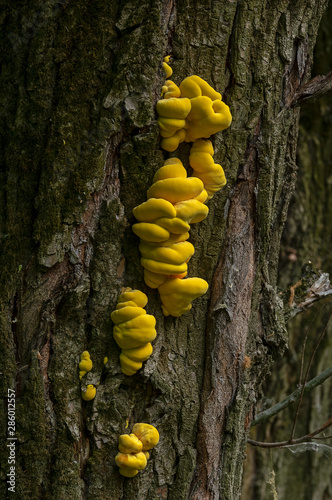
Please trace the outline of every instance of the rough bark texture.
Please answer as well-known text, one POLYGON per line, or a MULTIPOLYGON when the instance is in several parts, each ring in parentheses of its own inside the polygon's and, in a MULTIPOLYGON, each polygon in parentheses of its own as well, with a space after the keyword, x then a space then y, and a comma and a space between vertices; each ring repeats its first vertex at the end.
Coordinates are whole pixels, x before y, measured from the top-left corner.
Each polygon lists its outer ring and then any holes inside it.
MULTIPOLYGON (((6 438, 7 387, 15 388, 17 399, 16 492, 13 498, 74 499, 236 499, 240 496, 243 458, 248 429, 260 384, 287 344, 283 306, 276 287, 280 239, 296 177, 295 157, 299 111, 290 107, 298 88, 309 78, 318 25, 327 0, 270 1, 256 0, 230 1, 62 1, 4 3, 2 51, 5 57, 1 75, 4 166, 1 172, 1 343, 2 437, 6 438), (215 136, 215 159, 225 167, 228 186, 210 202, 209 217, 190 231, 196 252, 190 263, 190 275, 203 277, 211 283, 209 294, 196 301, 191 312, 178 319, 163 317, 157 293, 144 287, 137 240, 131 230, 133 206, 140 204, 164 155, 160 149, 155 107, 164 78, 160 61, 172 52, 175 83, 192 74, 199 74, 221 92, 233 115, 233 124, 225 133, 215 136), (156 315, 158 332, 153 355, 138 374, 130 378, 120 374, 119 349, 113 340, 110 316, 122 286, 131 286, 149 293, 148 312, 156 315), (144 471, 131 480, 121 478, 115 465, 118 435, 138 420, 155 424, 162 437, 144 471), (94 370, 86 376, 87 384, 100 382, 95 400, 87 404, 81 400, 77 366, 81 351, 88 349, 94 362, 94 370), (110 358, 104 370, 103 356, 110 358)), ((5 498, 8 450, 5 439, 1 446, 1 495, 5 498)), ((181 145, 179 155, 186 162, 189 146, 181 145)))
MULTIPOLYGON (((332 101, 331 96, 302 107, 297 162, 299 169, 299 175, 283 238, 280 265, 279 282, 280 290, 297 284, 294 300, 300 304, 305 283, 314 268, 320 268, 332 275, 331 206, 332 133, 331 124, 332 101), (308 260, 313 264, 308 267, 308 260)), ((248 500, 269 500, 274 498, 268 481, 270 472, 274 470, 278 499, 299 498, 306 500, 332 500, 331 457, 321 446, 307 448, 301 446, 294 455, 288 450, 261 450, 248 448, 245 477, 242 498, 248 500)), ((269 407, 281 400, 295 389, 300 380, 301 352, 305 335, 308 334, 304 366, 306 366, 321 333, 327 327, 325 336, 319 348, 309 375, 310 379, 331 366, 332 350, 331 299, 327 299, 288 323, 290 349, 282 361, 275 366, 264 390, 265 396, 264 407, 269 407)), ((324 384, 305 396, 300 414, 295 437, 303 436, 317 428, 331 417, 332 381, 330 377, 324 384)), ((318 75, 327 75, 331 68, 332 60, 332 42, 330 28, 332 20, 332 5, 330 2, 322 21, 315 51, 313 74, 317 83, 318 75)), ((262 441, 281 441, 289 438, 296 408, 292 405, 267 423, 253 429, 255 439, 262 441)), ((331 446, 331 440, 317 442, 318 444, 331 446)), ((291 288, 288 295, 291 300, 291 288)), ((327 431, 324 435, 332 435, 327 431)))

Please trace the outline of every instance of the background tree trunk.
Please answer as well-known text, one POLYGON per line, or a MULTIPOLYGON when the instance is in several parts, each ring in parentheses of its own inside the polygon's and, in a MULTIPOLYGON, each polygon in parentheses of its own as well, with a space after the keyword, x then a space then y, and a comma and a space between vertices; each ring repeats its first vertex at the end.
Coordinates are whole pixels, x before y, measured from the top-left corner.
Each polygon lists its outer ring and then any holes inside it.
MULTIPOLYGON (((332 153, 331 149, 332 139, 331 119, 332 107, 331 97, 326 97, 314 103, 302 106, 297 163, 299 167, 299 174, 283 238, 279 275, 279 287, 284 289, 299 282, 302 275, 301 267, 310 260, 314 267, 322 269, 332 275, 331 209, 332 188, 331 179, 332 153)), ((299 448, 294 455, 288 450, 277 450, 249 449, 242 498, 250 500, 268 500, 274 498, 268 481, 270 471, 274 470, 276 475, 276 486, 279 500, 290 498, 300 498, 304 500, 332 500, 331 457, 322 447, 317 446, 316 450, 299 448)), ((313 378, 331 365, 332 351, 331 299, 327 298, 305 313, 294 318, 288 325, 290 349, 273 370, 264 388, 267 407, 277 403, 294 390, 299 382, 302 349, 304 338, 308 333, 304 362, 305 368, 322 332, 327 328, 308 378, 313 378)), ((305 435, 321 425, 330 418, 332 409, 332 382, 329 378, 324 384, 305 396, 299 418, 296 435, 305 435)), ((332 40, 330 34, 332 18, 332 4, 330 3, 323 17, 318 36, 314 57, 313 76, 326 74, 332 69, 332 40)), ((258 441, 281 441, 289 438, 296 408, 294 404, 268 422, 252 429, 258 441)), ((331 445, 331 441, 317 441, 323 445, 331 445)))
MULTIPOLYGON (((316 35, 327 0, 290 2, 277 0, 207 1, 59 1, 4 3, 2 51, 4 61, 1 75, 4 166, 1 175, 1 354, 2 400, 1 493, 5 498, 8 450, 6 438, 7 388, 16 389, 16 492, 13 498, 78 499, 237 499, 240 495, 245 444, 260 385, 276 359, 283 353, 287 342, 283 303, 276 290, 280 240, 296 178, 295 158, 299 110, 290 106, 299 87, 309 78, 316 35), (224 166, 229 184, 209 204, 209 217, 190 231, 196 252, 190 263, 190 275, 205 278, 211 284, 208 294, 196 301, 191 312, 178 319, 162 316, 158 294, 144 286, 137 237, 131 232, 132 208, 145 200, 146 192, 163 158, 154 108, 164 79, 160 61, 172 52, 175 83, 194 73, 200 75, 221 92, 233 115, 232 127, 215 137, 215 160, 224 166), (149 295, 148 312, 156 316, 158 333, 152 356, 137 375, 129 378, 120 373, 118 348, 113 340, 110 316, 123 285, 141 289, 149 295), (115 463, 119 434, 138 420, 156 425, 162 437, 144 471, 131 480, 120 477, 115 463), (81 400, 77 366, 81 352, 88 348, 94 363, 94 371, 87 375, 89 383, 99 383, 96 399, 87 404, 81 400), (103 356, 110 358, 104 370, 103 356)), ((178 156, 186 162, 189 145, 181 145, 178 156)))

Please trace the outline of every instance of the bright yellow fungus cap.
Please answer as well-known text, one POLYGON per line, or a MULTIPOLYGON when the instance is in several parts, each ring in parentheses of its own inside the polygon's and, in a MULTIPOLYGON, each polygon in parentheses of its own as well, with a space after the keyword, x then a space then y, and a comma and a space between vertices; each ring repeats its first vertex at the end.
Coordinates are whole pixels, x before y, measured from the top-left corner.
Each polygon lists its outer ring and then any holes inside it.
POLYGON ((141 346, 136 348, 130 349, 122 349, 120 357, 120 361, 122 372, 127 375, 132 375, 138 371, 142 367, 142 363, 148 359, 151 355, 153 351, 152 344, 149 342, 141 346))
MULTIPOLYGON (((172 219, 165 218, 161 218, 156 220, 155 223, 162 227, 166 229, 171 233, 175 235, 181 235, 186 232, 190 231, 190 225, 181 219, 177 217, 176 217, 172 219)), ((160 244, 163 246, 163 243, 160 244)))
POLYGON ((152 222, 157 219, 164 217, 171 218, 176 216, 176 212, 173 206, 170 202, 166 200, 161 198, 157 199, 151 197, 149 200, 134 208, 133 213, 135 217, 138 221, 145 222, 152 222))
POLYGON ((143 448, 143 444, 133 432, 132 434, 128 435, 129 434, 124 434, 119 436, 119 451, 124 454, 141 452, 143 448))
POLYGON ((136 372, 142 368, 142 362, 137 362, 129 359, 125 356, 124 356, 121 351, 120 358, 121 372, 127 376, 131 376, 135 374, 136 372))
MULTIPOLYGON (((191 104, 189 99, 175 98, 172 97, 167 99, 162 99, 158 101, 156 107, 158 115, 158 122, 160 131, 160 135, 164 138, 171 138, 176 137, 169 142, 176 144, 183 141, 185 136, 182 131, 180 134, 178 132, 182 130, 186 127, 186 119, 191 109, 191 104)), ((175 150, 176 148, 171 150, 175 150)))
POLYGON ((193 145, 190 151, 189 162, 193 170, 193 176, 197 177, 201 179, 208 194, 208 199, 211 199, 215 193, 221 189, 226 183, 225 175, 223 169, 219 164, 215 164, 213 160, 213 149, 211 141, 197 140, 193 145))
POLYGON ((192 142, 202 138, 207 138, 216 133, 227 128, 231 123, 232 119, 229 107, 221 101, 212 101, 209 97, 203 96, 192 98, 191 101, 191 111, 187 117, 186 132, 185 142, 192 142))
POLYGON ((189 237, 190 236, 188 231, 182 233, 182 232, 178 234, 171 234, 167 241, 162 242, 162 244, 158 243, 149 242, 150 247, 151 246, 161 246, 165 247, 175 244, 173 243, 178 243, 184 241, 186 241, 189 237))
POLYGON ((86 401, 90 401, 94 399, 96 394, 96 389, 93 384, 89 384, 86 389, 86 391, 85 392, 82 388, 81 393, 82 399, 86 401))
POLYGON ((185 129, 181 129, 177 131, 170 137, 166 137, 161 139, 161 148, 169 152, 173 152, 178 148, 179 144, 183 142, 185 139, 186 135, 186 131, 185 129))
POLYGON ((195 97, 202 96, 206 96, 213 100, 221 100, 221 93, 217 92, 203 79, 196 75, 188 77, 181 82, 180 87, 181 96, 186 97, 191 99, 195 97))
POLYGON ((160 274, 144 269, 144 280, 147 286, 148 286, 153 289, 155 289, 159 287, 162 283, 164 283, 167 278, 167 275, 160 274))
POLYGON ((121 349, 130 349, 142 346, 143 345, 154 340, 156 336, 156 332, 155 328, 156 322, 154 316, 146 314, 146 315, 139 316, 128 321, 114 326, 113 331, 113 336, 116 342, 121 349))
MULTIPOLYGON (((139 222, 141 223, 134 224, 132 227, 133 232, 142 239, 149 242, 161 242, 165 241, 169 238, 170 234, 168 230, 155 223, 139 222)), ((171 220, 173 219, 168 219, 171 220)))
POLYGON ((212 157, 214 154, 214 149, 211 141, 209 140, 205 140, 201 139, 194 142, 190 150, 190 156, 191 156, 198 152, 199 153, 205 153, 212 157))
POLYGON ((143 316, 146 315, 146 311, 143 308, 135 306, 126 306, 119 309, 117 309, 111 313, 111 318, 114 324, 118 324, 126 322, 130 320, 139 316, 143 316))
POLYGON ((151 449, 158 444, 159 440, 159 434, 156 428, 150 424, 140 423, 136 423, 133 427, 132 431, 138 438, 143 444, 143 451, 147 451, 151 449))
POLYGON ((84 351, 81 355, 80 358, 81 360, 79 364, 79 377, 80 379, 87 373, 92 370, 93 365, 92 360, 91 362, 90 356, 88 351, 84 351))
POLYGON ((180 274, 186 272, 188 268, 187 263, 185 262, 179 265, 155 261, 156 260, 144 258, 142 257, 140 262, 143 267, 149 271, 153 273, 166 275, 167 276, 180 274))
POLYGON ((174 205, 177 212, 177 218, 181 219, 187 223, 195 223, 200 222, 206 218, 209 211, 208 207, 201 202, 196 199, 192 199, 179 202, 174 205))
POLYGON ((204 279, 194 277, 196 278, 185 278, 187 279, 171 278, 167 279, 158 289, 161 299, 163 312, 165 316, 171 315, 175 317, 178 317, 191 309, 193 300, 205 294, 208 288, 208 284, 204 279))
POLYGON ((145 307, 148 301, 147 297, 144 293, 139 290, 132 290, 132 289, 128 287, 124 289, 124 290, 120 295, 118 299, 118 305, 125 302, 130 301, 134 302, 138 307, 145 307))
POLYGON ((147 244, 141 243, 139 248, 141 253, 142 257, 160 262, 179 265, 183 263, 188 261, 193 255, 195 250, 192 244, 187 241, 176 243, 167 247, 152 247, 147 244))
POLYGON ((153 351, 153 347, 152 347, 151 343, 146 343, 146 344, 140 347, 132 349, 123 349, 122 352, 126 357, 135 361, 140 361, 142 362, 147 360, 151 355, 153 351))
POLYGON ((114 324, 113 331, 113 336, 117 344, 122 350, 120 357, 121 371, 126 375, 130 376, 136 373, 142 366, 142 362, 146 360, 152 353, 152 348, 150 341, 154 340, 156 336, 156 332, 155 328, 156 322, 154 316, 146 314, 146 312, 143 308, 146 304, 148 299, 144 293, 138 290, 134 290, 127 288, 120 294, 116 308, 111 314, 111 318, 114 324))
POLYGON ((119 471, 122 476, 130 478, 136 476, 138 474, 138 470, 136 469, 131 469, 121 468, 120 466, 119 471))
POLYGON ((180 119, 184 120, 188 115, 191 110, 191 103, 190 99, 186 98, 172 98, 168 99, 162 99, 157 102, 156 106, 157 112, 159 117, 170 119, 180 119))
POLYGON ((204 188, 203 182, 196 178, 190 177, 185 179, 183 178, 176 178, 164 179, 156 182, 148 189, 147 194, 147 198, 162 198, 168 201, 173 204, 187 199, 193 198, 201 193, 204 188))
POLYGON ((152 449, 159 441, 159 434, 156 428, 151 425, 142 423, 138 423, 133 426, 132 432, 130 435, 124 434, 119 437, 119 448, 120 452, 116 455, 115 460, 121 474, 126 477, 132 477, 136 475, 138 471, 145 468, 150 455, 147 450, 152 449))
POLYGON ((158 169, 153 179, 153 183, 154 183, 160 180, 171 178, 178 178, 176 177, 187 178, 187 171, 183 166, 181 161, 176 158, 171 158, 165 162, 164 166, 158 169))
POLYGON ((173 73, 173 71, 171 67, 165 62, 163 62, 162 65, 165 72, 166 78, 169 78, 173 73))
POLYGON ((162 88, 162 94, 165 100, 166 99, 173 98, 177 98, 181 96, 181 92, 179 88, 174 82, 170 80, 167 80, 162 88))
POLYGON ((184 119, 170 118, 160 117, 159 116, 158 121, 160 132, 161 137, 165 138, 169 138, 173 136, 178 131, 182 129, 186 126, 186 122, 184 119))
POLYGON ((145 468, 147 464, 147 460, 145 455, 142 451, 137 453, 118 453, 115 458, 116 463, 119 468, 124 469, 128 469, 141 470, 145 468))

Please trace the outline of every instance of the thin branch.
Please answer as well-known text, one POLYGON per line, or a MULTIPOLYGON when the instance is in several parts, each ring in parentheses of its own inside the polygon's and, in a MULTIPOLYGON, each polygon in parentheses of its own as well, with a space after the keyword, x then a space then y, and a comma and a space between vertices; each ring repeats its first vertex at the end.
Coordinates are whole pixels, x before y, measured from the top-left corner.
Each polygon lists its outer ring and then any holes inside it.
POLYGON ((302 387, 294 419, 292 428, 291 437, 290 439, 293 440, 294 438, 296 426, 303 397, 306 383, 308 379, 310 369, 311 369, 312 364, 313 360, 321 341, 323 338, 326 332, 330 322, 332 315, 331 313, 326 325, 322 332, 310 357, 302 387))
POLYGON ((312 432, 300 438, 294 439, 290 439, 287 441, 277 442, 271 443, 261 442, 249 439, 248 438, 248 443, 252 445, 252 446, 256 446, 266 448, 279 448, 292 445, 301 443, 315 438, 316 435, 324 431, 332 425, 332 417, 320 427, 312 432))
MULTIPOLYGON (((259 413, 251 423, 252 427, 269 419, 273 416, 277 414, 284 409, 299 400, 301 396, 302 391, 303 387, 299 387, 283 400, 275 405, 266 410, 259 413)), ((332 376, 332 366, 331 366, 305 384, 304 387, 303 394, 309 392, 321 384, 330 377, 332 376)))
POLYGON ((296 107, 306 103, 312 103, 316 101, 326 95, 330 94, 332 91, 332 71, 326 75, 322 76, 318 76, 314 78, 304 85, 301 86, 296 93, 291 104, 291 107, 296 107))

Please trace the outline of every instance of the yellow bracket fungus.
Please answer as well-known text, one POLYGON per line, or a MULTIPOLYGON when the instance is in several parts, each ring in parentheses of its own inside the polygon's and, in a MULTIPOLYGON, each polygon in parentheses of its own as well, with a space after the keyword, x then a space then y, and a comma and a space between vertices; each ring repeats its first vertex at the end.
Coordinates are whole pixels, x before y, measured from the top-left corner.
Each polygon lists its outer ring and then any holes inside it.
POLYGON ((162 138, 162 148, 170 152, 175 151, 180 143, 184 141, 186 136, 185 126, 186 128, 186 119, 191 109, 191 104, 190 99, 177 97, 167 97, 166 99, 162 99, 157 102, 158 124, 159 124, 160 134, 162 138))
POLYGON ((162 94, 165 99, 168 99, 174 97, 176 98, 181 96, 181 92, 178 86, 171 80, 167 80, 163 86, 162 89, 162 94))
POLYGON ((191 110, 187 117, 186 124, 186 133, 185 142, 192 142, 197 140, 197 139, 210 137, 211 135, 223 130, 230 126, 232 119, 229 108, 225 103, 220 100, 212 101, 208 96, 199 96, 191 99, 191 110))
MULTIPOLYGON (((159 288, 171 279, 182 279, 187 276, 188 262, 194 253, 194 246, 187 241, 189 237, 190 223, 195 223, 204 219, 208 213, 208 208, 204 203, 208 195, 203 183, 198 177, 187 177, 187 172, 178 158, 169 158, 155 174, 152 185, 147 193, 149 200, 134 209, 133 213, 141 222, 133 226, 133 230, 141 239, 140 247, 141 257, 141 263, 144 268, 144 279, 146 284, 152 288, 159 288), (158 217, 161 208, 169 213, 163 217, 158 217), (168 232, 168 238, 162 233, 162 229, 168 232), (158 200, 163 201, 163 207, 157 204, 158 200)), ((132 360, 132 369, 139 369, 139 360, 132 360)), ((123 363, 127 363, 127 359, 123 359, 123 363)), ((187 297, 186 303, 191 301, 187 297)), ((188 284, 193 282, 188 280, 188 284)))
POLYGON ((144 309, 148 301, 147 297, 142 291, 126 288, 119 296, 116 308, 111 314, 111 318, 114 324, 113 333, 114 339, 122 350, 120 357, 121 370, 126 375, 130 376, 136 373, 142 367, 142 363, 149 358, 153 350, 150 342, 155 339, 156 335, 155 325, 156 323, 154 316, 148 315, 144 309))
POLYGON ((128 375, 132 375, 142 367, 143 362, 147 360, 151 355, 153 351, 152 344, 149 342, 144 345, 140 347, 131 349, 122 349, 120 356, 120 361, 123 372, 128 375))
MULTIPOLYGON (((149 242, 162 242, 167 240, 170 236, 169 231, 160 225, 153 223, 142 222, 133 225, 132 228, 133 232, 142 239, 149 242)), ((168 220, 174 220, 172 219, 165 219, 168 220)))
POLYGON ((157 288, 167 280, 168 275, 165 275, 153 272, 145 268, 144 271, 144 280, 145 282, 150 288, 155 289, 157 288))
POLYGON ((156 107, 158 115, 158 121, 161 138, 161 147, 167 151, 172 152, 176 150, 180 143, 184 141, 191 142, 201 138, 207 138, 219 131, 223 130, 231 125, 232 117, 229 108, 222 100, 221 94, 213 89, 206 81, 195 74, 183 80, 178 88, 174 82, 168 80, 162 88, 162 94, 164 98, 158 101, 156 107))
POLYGON ((115 461, 119 469, 120 474, 126 477, 134 477, 138 472, 146 467, 150 455, 147 450, 150 450, 159 443, 159 434, 156 428, 152 425, 141 423, 133 425, 132 433, 129 435, 124 434, 119 437, 119 453, 115 456, 115 461))
POLYGON ((172 218, 176 216, 176 212, 172 204, 166 200, 162 199, 158 199, 150 198, 149 200, 134 208, 133 213, 135 217, 138 221, 145 222, 151 222, 159 218, 167 217, 168 218, 172 218))
POLYGON ((150 424, 140 423, 136 423, 133 427, 132 431, 138 438, 143 444, 143 451, 147 451, 151 449, 157 445, 159 441, 159 434, 156 428, 150 424))
POLYGON ((81 355, 80 358, 81 360, 79 364, 79 376, 80 380, 81 380, 83 376, 91 370, 93 366, 93 364, 90 358, 90 355, 88 351, 84 351, 81 355))
POLYGON ((206 218, 208 214, 209 210, 207 206, 203 203, 196 199, 192 199, 179 202, 174 205, 177 212, 177 217, 185 222, 190 224, 200 222, 206 218))
POLYGON ((166 78, 168 78, 172 75, 173 71, 171 67, 168 64, 168 63, 170 59, 170 55, 169 55, 164 58, 162 65, 166 75, 166 78))
POLYGON ((165 263, 180 265, 181 263, 186 262, 191 258, 194 253, 194 249, 193 245, 189 242, 185 241, 185 242, 176 243, 172 245, 165 247, 162 246, 158 247, 152 247, 145 243, 141 243, 139 247, 142 257, 165 263))
POLYGON ((161 139, 161 148, 169 152, 173 152, 178 148, 179 144, 183 142, 185 140, 186 134, 186 129, 182 129, 177 131, 170 137, 161 139))
POLYGON ((81 392, 82 399, 86 401, 90 401, 94 399, 96 395, 96 389, 93 384, 88 384, 85 391, 82 387, 81 392))
POLYGON ((201 179, 208 194, 208 200, 212 198, 214 194, 222 188, 226 184, 226 180, 223 169, 220 165, 214 163, 213 158, 214 150, 211 141, 197 140, 194 143, 190 151, 189 161, 190 165, 193 169, 193 176, 201 179))
POLYGON ((115 460, 116 464, 119 468, 120 474, 126 477, 134 477, 138 472, 138 470, 143 470, 147 464, 147 460, 146 456, 143 452, 133 453, 127 454, 129 453, 122 453, 120 452, 116 455, 115 460))
POLYGON ((180 316, 191 309, 193 300, 205 294, 208 288, 208 284, 204 279, 193 277, 195 278, 178 279, 180 278, 168 278, 158 289, 162 304, 162 308, 165 316, 171 315, 176 317, 180 316))
POLYGON ((186 97, 191 99, 198 96, 204 96, 208 97, 212 100, 221 100, 222 98, 221 94, 213 89, 205 80, 200 77, 196 75, 191 76, 186 78, 181 82, 180 87, 181 96, 186 97))
POLYGON ((147 194, 147 198, 161 198, 165 199, 173 204, 181 201, 193 198, 199 195, 204 188, 202 181, 200 179, 192 177, 186 178, 179 178, 174 178, 164 179, 156 182, 148 189, 147 194))
POLYGON ((119 451, 126 454, 133 453, 137 453, 142 451, 143 449, 143 444, 134 433, 130 434, 131 435, 126 434, 120 435, 119 440, 119 451))

